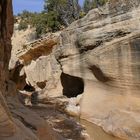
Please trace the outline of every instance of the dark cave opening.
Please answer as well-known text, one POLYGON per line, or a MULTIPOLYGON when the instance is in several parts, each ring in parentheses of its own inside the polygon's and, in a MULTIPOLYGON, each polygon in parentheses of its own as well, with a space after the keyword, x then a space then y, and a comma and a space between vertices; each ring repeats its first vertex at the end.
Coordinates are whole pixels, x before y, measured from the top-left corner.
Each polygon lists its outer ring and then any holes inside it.
POLYGON ((48 81, 41 81, 43 82, 38 82, 36 83, 37 85, 40 89, 44 89, 46 86, 46 82, 48 81))
POLYGON ((24 88, 24 90, 31 93, 31 98, 30 96, 31 103, 35 105, 36 104, 38 103, 38 92, 34 90, 36 89, 32 86, 28 84, 26 84, 24 88))
POLYGON ((35 91, 35 88, 29 84, 26 84, 24 88, 25 91, 31 92, 35 91))
POLYGON ((63 95, 67 96, 68 98, 75 97, 83 93, 84 91, 84 83, 83 79, 79 77, 73 76, 63 73, 62 72, 60 79, 61 77, 61 83, 63 87, 63 95))

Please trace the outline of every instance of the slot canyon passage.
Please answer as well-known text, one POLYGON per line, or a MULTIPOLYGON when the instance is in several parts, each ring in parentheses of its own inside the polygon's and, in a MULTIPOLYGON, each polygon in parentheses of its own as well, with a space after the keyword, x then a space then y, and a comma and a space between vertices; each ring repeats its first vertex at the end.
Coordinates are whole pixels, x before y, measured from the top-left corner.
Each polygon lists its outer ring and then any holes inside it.
POLYGON ((140 140, 140 0, 110 0, 102 7, 91 10, 82 18, 73 22, 66 28, 61 31, 53 33, 48 33, 40 39, 35 39, 34 34, 34 30, 29 28, 24 31, 18 31, 14 22, 12 0, 0 0, 0 140, 88 140, 140 140))

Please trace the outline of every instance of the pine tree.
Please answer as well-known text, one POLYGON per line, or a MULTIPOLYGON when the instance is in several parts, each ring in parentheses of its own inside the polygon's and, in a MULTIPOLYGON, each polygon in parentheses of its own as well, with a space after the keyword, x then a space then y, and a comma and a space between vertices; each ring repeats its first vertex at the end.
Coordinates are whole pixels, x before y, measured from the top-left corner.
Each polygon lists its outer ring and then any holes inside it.
POLYGON ((78 0, 45 0, 44 10, 48 13, 51 12, 55 13, 58 17, 57 17, 60 23, 66 26, 67 26, 72 22, 77 19, 78 19, 80 10, 79 11, 80 7, 78 4, 78 0))
POLYGON ((110 0, 85 0, 84 3, 84 4, 83 8, 85 13, 86 13, 90 10, 94 8, 96 8, 100 6, 102 6, 108 1, 110 0))
POLYGON ((84 4, 83 8, 85 13, 86 13, 93 8, 93 0, 85 0, 84 3, 84 4))

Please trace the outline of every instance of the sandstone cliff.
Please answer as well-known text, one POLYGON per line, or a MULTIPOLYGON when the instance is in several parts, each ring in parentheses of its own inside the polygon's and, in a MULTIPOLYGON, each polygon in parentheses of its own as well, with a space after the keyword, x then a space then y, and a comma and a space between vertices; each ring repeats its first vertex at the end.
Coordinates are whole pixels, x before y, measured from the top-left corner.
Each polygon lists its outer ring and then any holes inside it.
POLYGON ((17 55, 24 66, 23 70, 26 76, 26 83, 36 88, 36 90, 41 90, 42 84, 44 85, 41 93, 46 96, 59 96, 63 94, 69 97, 74 97, 82 93, 82 97, 80 100, 80 117, 97 124, 100 126, 106 131, 122 138, 130 140, 140 140, 140 118, 139 120, 140 112, 140 98, 139 94, 140 86, 140 21, 140 0, 110 0, 106 6, 91 10, 84 18, 74 22, 60 34, 51 35, 44 39, 26 46, 29 50, 24 50, 17 55))
POLYGON ((63 138, 51 130, 53 129, 38 115, 32 111, 24 107, 18 100, 16 95, 17 95, 16 87, 14 83, 14 82, 9 80, 8 67, 11 54, 11 38, 13 31, 13 22, 12 4, 12 0, 1 0, 0 3, 0 140, 45 140, 47 139, 52 140, 61 139, 63 138))
POLYGON ((65 58, 60 60, 63 72, 75 76, 80 77, 84 79, 84 91, 82 99, 80 104, 81 110, 81 117, 97 124, 103 127, 106 132, 112 133, 120 137, 132 140, 133 139, 137 140, 140 139, 139 131, 140 127, 139 116, 140 99, 139 94, 140 86, 140 36, 139 9, 140 9, 138 0, 131 1, 131 0, 111 0, 105 7, 93 10, 89 12, 87 16, 82 19, 75 22, 68 28, 62 34, 62 45, 63 47, 61 53, 65 58))
POLYGON ((0 1, 0 37, 0 90, 1 88, 0 95, 0 137, 3 136, 10 136, 14 134, 15 130, 15 126, 12 120, 11 115, 9 115, 9 114, 6 103, 5 102, 4 96, 6 96, 8 89, 8 65, 10 57, 11 45, 11 38, 13 30, 13 20, 12 11, 11 2, 10 0, 6 1, 2 1, 4 0, 0 1))

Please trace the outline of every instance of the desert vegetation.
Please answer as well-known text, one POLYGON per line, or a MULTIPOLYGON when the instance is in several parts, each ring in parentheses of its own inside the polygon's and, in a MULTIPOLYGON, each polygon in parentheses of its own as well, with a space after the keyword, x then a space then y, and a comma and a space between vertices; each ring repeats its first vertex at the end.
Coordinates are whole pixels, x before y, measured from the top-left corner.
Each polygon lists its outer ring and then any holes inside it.
POLYGON ((20 18, 18 28, 20 30, 26 30, 30 25, 30 27, 34 27, 36 30, 37 36, 38 38, 42 35, 48 32, 55 32, 62 29, 66 27, 75 20, 76 20, 85 16, 88 11, 99 6, 101 6, 105 4, 108 0, 85 0, 83 5, 82 8, 79 4, 78 0, 44 0, 44 8, 41 13, 31 12, 25 10, 21 13, 16 16, 16 17, 20 18))

